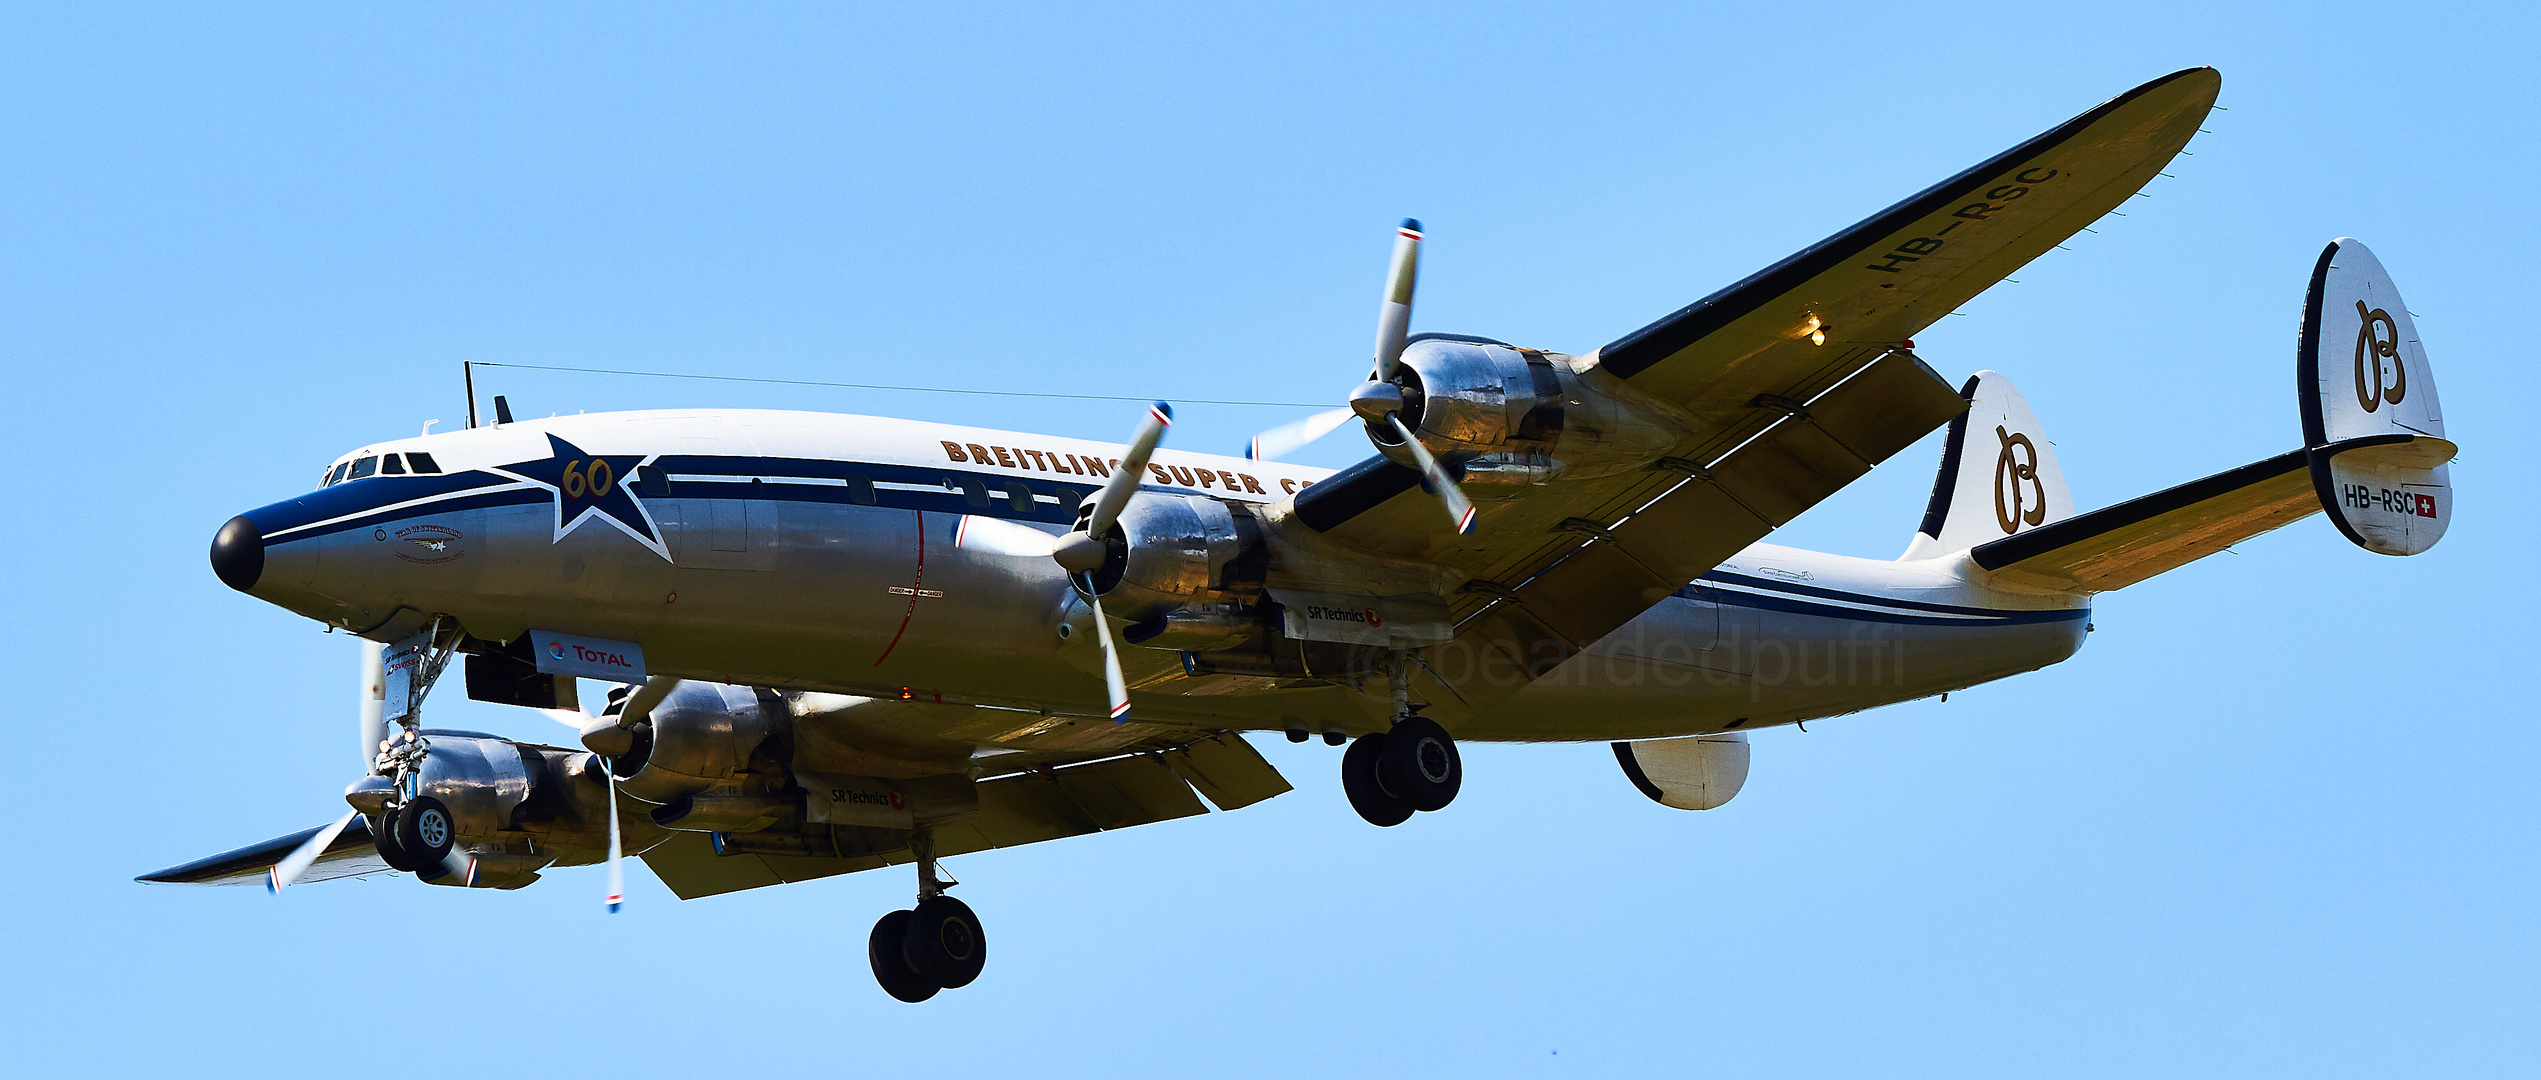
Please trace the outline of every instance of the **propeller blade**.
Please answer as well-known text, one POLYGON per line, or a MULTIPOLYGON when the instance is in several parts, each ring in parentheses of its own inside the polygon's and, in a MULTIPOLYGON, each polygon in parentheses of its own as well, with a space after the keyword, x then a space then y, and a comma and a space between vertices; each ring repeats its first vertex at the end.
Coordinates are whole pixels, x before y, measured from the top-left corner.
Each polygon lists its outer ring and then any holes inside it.
POLYGON ((351 811, 331 825, 320 830, 307 841, 268 870, 268 894, 277 894, 281 888, 289 886, 302 876, 349 825, 359 811, 351 811))
POLYGON ((654 675, 647 678, 645 683, 633 691, 625 702, 620 714, 620 724, 630 726, 642 720, 681 683, 680 678, 663 675, 654 675))
POLYGON ((1245 455, 1250 460, 1272 460, 1293 452, 1329 434, 1354 416, 1353 409, 1344 407, 1313 414, 1303 419, 1263 431, 1252 439, 1245 455))
POLYGON ((1445 506, 1459 535, 1469 535, 1474 531, 1475 509, 1434 457, 1404 424, 1397 413, 1388 413, 1385 417, 1418 463, 1424 477, 1445 506))
POLYGON ((1125 722, 1130 707, 1124 677, 1119 663, 1117 647, 1103 612, 1099 597, 1091 597, 1091 604, 1099 643, 1102 649, 1110 718, 1116 723, 1125 722))
POLYGON ((1416 283, 1420 244, 1422 237, 1418 220, 1406 218, 1398 228, 1390 263, 1384 298, 1381 304, 1374 356, 1375 381, 1390 381, 1407 338, 1416 283))
POLYGON ((1156 401, 1112 475, 1098 495, 1094 509, 1084 531, 1099 538, 1114 524, 1121 510, 1140 484, 1154 450, 1171 422, 1172 410, 1167 403, 1156 401))
POLYGON ((604 767, 604 775, 608 776, 608 815, 607 888, 606 906, 610 914, 618 913, 622 907, 624 875, 618 804, 614 775, 604 767))
POLYGON ((955 542, 957 548, 1010 557, 1050 557, 1059 537, 1007 519, 964 515, 957 526, 955 542))

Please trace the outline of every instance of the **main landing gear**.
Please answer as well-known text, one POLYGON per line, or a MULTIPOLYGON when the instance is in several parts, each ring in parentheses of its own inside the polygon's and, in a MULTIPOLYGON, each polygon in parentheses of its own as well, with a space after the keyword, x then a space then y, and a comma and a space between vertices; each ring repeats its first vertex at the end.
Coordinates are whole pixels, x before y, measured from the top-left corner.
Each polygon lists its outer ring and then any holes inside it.
POLYGON ((1414 715, 1396 723, 1390 731, 1360 736, 1344 754, 1341 768, 1344 790, 1355 812, 1372 824, 1387 828, 1406 821, 1416 812, 1440 810, 1452 802, 1461 788, 1462 775, 1461 760, 1452 737, 1433 721, 1414 715))
POLYGON ((1462 775, 1461 759, 1453 738, 1436 722, 1419 715, 1409 703, 1405 661, 1398 652, 1393 665, 1394 723, 1389 731, 1360 736, 1344 754, 1341 768, 1344 790, 1354 810, 1372 824, 1385 828, 1400 824, 1416 812, 1436 811, 1450 804, 1461 789, 1462 775))
POLYGON ((931 833, 920 829, 912 839, 912 850, 916 854, 919 892, 915 908, 890 912, 878 921, 868 939, 868 959, 879 985, 892 997, 910 1004, 927 1000, 943 989, 965 987, 979 976, 985 964, 985 936, 977 917, 967 905, 942 891, 959 882, 937 879, 931 833))

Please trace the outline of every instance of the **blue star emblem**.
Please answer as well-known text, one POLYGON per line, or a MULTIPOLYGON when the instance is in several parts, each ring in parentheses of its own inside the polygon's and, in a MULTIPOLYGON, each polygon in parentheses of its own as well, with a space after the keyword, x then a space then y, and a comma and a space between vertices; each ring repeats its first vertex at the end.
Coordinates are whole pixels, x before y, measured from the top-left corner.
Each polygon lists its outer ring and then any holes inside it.
POLYGON ((649 512, 630 487, 637 469, 651 466, 658 455, 594 455, 556 436, 548 433, 551 457, 499 466, 491 470, 544 487, 556 493, 553 542, 559 542, 586 521, 596 518, 609 524, 667 560, 672 559, 649 512))

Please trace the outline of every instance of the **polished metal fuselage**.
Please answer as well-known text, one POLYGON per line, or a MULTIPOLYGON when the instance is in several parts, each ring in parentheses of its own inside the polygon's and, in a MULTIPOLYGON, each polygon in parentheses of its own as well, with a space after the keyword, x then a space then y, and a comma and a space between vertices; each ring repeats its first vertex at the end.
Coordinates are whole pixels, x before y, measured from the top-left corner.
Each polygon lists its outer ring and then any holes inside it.
MULTIPOLYGON (((1121 451, 1108 444, 886 419, 802 413, 601 413, 377 443, 347 457, 426 450, 442 472, 347 481, 246 514, 265 535, 263 570, 251 594, 375 640, 395 640, 444 616, 478 638, 506 642, 534 629, 639 643, 652 672, 717 682, 906 700, 893 740, 1020 746, 1130 745, 1162 728, 1379 730, 1389 711, 1381 689, 1221 675, 1187 676, 1179 651, 1127 647, 1124 665, 1136 702, 1132 724, 1108 724, 1089 610, 1047 555, 1007 543, 1015 530, 966 527, 966 519, 996 518, 1056 535, 1121 451), (612 518, 531 477, 571 453, 617 462, 608 478, 629 496, 612 518)), ((1619 740, 1687 735, 1806 720, 1929 695, 2041 667, 2071 655, 2087 631, 2087 597, 1995 589, 1959 556, 1905 564, 1756 545, 1544 677, 1473 716, 1456 733, 1470 740, 1619 740)), ((1321 470, 1164 450, 1148 489, 1265 505, 1326 474, 1321 470)), ((1456 664, 1452 647, 1436 647, 1427 663, 1456 664)))

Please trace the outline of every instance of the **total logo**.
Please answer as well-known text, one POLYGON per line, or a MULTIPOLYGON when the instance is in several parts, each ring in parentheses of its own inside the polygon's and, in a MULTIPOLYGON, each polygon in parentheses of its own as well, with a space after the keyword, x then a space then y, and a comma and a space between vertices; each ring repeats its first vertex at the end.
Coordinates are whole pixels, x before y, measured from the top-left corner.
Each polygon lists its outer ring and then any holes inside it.
POLYGON ((572 659, 583 663, 632 669, 636 666, 623 655, 551 639, 546 648, 551 658, 560 661, 567 660, 570 652, 572 659))

